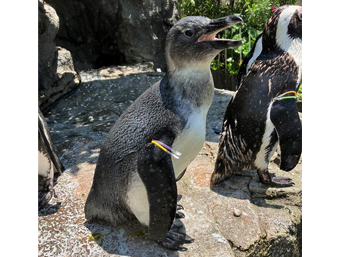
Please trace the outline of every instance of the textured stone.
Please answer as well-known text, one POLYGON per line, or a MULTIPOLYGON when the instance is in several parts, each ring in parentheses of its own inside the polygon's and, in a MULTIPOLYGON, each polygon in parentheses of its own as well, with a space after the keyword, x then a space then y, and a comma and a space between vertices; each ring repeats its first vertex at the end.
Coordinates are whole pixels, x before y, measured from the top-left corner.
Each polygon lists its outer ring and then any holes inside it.
POLYGON ((145 0, 141 1, 133 0, 102 0, 98 1, 88 0, 47 0, 48 3, 55 8, 60 19, 60 28, 56 40, 59 45, 71 51, 74 57, 76 70, 80 70, 117 64, 147 61, 152 61, 156 68, 165 68, 165 56, 164 52, 166 35, 168 31, 178 18, 178 4, 177 0, 161 0, 153 1, 145 0))
POLYGON ((38 67, 39 75, 39 84, 38 93, 39 106, 43 113, 44 113, 54 105, 60 98, 73 90, 80 83, 78 75, 74 70, 72 57, 69 51, 60 47, 56 47, 54 40, 59 28, 59 19, 54 9, 49 5, 41 0, 38 3, 39 24, 38 22, 39 34, 39 63, 38 67))

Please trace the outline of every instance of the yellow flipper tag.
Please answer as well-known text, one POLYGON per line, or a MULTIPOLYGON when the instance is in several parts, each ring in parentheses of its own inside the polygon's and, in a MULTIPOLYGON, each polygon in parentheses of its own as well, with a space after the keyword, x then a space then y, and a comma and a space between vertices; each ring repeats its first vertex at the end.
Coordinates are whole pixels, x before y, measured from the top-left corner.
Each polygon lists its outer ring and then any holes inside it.
POLYGON ((174 158, 179 159, 181 154, 181 153, 177 151, 172 149, 172 148, 161 142, 156 140, 152 140, 151 143, 155 144, 157 146, 167 153, 174 157, 174 158))

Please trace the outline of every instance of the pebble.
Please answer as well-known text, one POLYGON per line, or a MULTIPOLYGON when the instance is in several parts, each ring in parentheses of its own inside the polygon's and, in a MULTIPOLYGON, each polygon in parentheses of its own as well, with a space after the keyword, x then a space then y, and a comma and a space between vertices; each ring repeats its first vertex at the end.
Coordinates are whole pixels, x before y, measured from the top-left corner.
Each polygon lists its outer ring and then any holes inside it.
POLYGON ((235 209, 234 212, 234 216, 236 217, 240 217, 241 215, 241 211, 237 209, 235 209))

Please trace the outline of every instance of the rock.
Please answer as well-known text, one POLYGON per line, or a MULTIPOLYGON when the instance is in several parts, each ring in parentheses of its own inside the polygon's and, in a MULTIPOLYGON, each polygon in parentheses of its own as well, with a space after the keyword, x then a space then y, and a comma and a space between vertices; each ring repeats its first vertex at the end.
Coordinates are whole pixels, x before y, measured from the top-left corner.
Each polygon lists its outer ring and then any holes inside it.
POLYGON ((117 64, 137 62, 153 62, 156 68, 160 68, 165 69, 165 39, 168 31, 178 18, 178 0, 139 1, 135 0, 107 0, 103 1, 81 0, 67 1, 69 0, 46 0, 50 5, 55 8, 60 19, 60 28, 56 40, 57 44, 70 50, 74 58, 75 66, 76 70, 81 70, 117 64))
MULTIPOLYGON (((84 215, 84 204, 90 189, 101 144, 111 126, 130 103, 155 82, 161 79, 161 76, 150 76, 150 69, 146 67, 145 73, 141 66, 114 67, 81 73, 82 78, 86 78, 75 93, 62 101, 47 115, 52 137, 62 161, 67 169, 59 179, 55 189, 60 198, 51 200, 57 206, 48 213, 39 213, 39 256, 63 256, 67 254, 85 256, 225 256, 229 257, 288 256, 301 256, 301 236, 302 216, 301 193, 301 162, 290 173, 283 173, 273 161, 270 165, 270 171, 278 176, 290 176, 295 183, 294 187, 278 189, 268 187, 261 184, 255 170, 244 171, 215 187, 210 188, 210 177, 214 168, 218 145, 218 136, 214 142, 206 141, 200 153, 188 168, 184 176, 177 184, 179 193, 183 196, 179 203, 184 206, 185 218, 180 221, 185 224, 187 234, 195 239, 194 243, 186 245, 188 252, 174 252, 166 250, 147 238, 145 229, 136 223, 116 227, 86 222, 84 215), (92 123, 87 118, 91 116, 95 119, 92 123), (112 74, 112 78, 100 74, 112 74), (127 76, 118 76, 123 72, 127 76), (94 80, 90 79, 94 74, 94 80)), ((222 90, 215 90, 214 102, 209 111, 208 123, 212 125, 220 123, 223 116, 215 115, 216 111, 224 112, 232 93, 222 90)), ((210 130, 205 137, 208 141, 212 136, 210 130)))
POLYGON ((39 106, 43 113, 46 113, 60 98, 73 90, 80 82, 77 74, 74 70, 72 57, 69 51, 60 47, 56 47, 54 40, 59 28, 59 19, 54 9, 50 6, 41 0, 38 1, 39 18, 39 99, 39 106))

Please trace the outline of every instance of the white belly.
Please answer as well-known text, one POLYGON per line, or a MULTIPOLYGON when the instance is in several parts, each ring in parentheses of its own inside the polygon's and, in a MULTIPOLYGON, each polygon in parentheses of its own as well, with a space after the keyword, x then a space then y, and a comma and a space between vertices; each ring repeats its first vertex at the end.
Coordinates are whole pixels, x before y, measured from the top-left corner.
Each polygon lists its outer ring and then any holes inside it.
POLYGON ((44 153, 38 151, 38 175, 45 177, 53 178, 53 171, 51 171, 51 163, 47 155, 42 154, 44 153))
POLYGON ((176 178, 178 177, 196 157, 200 151, 203 146, 205 140, 206 130, 206 116, 207 112, 203 110, 199 112, 195 112, 190 116, 187 124, 181 134, 177 136, 172 146, 172 148, 176 150, 182 154, 179 159, 172 157, 172 161, 176 178))
MULTIPOLYGON (((182 153, 179 159, 172 158, 172 161, 176 178, 177 178, 182 171, 194 160, 204 144, 206 131, 206 118, 207 110, 205 111, 193 113, 190 117, 186 126, 182 133, 178 135, 173 144, 172 148, 182 153)), ((149 205, 147 191, 138 173, 136 172, 131 179, 127 194, 127 203, 132 212, 142 224, 149 226, 149 205)))
POLYGON ((133 176, 130 182, 127 193, 127 203, 133 214, 134 214, 141 224, 143 224, 147 226, 149 225, 149 205, 147 191, 144 184, 141 179, 137 171, 133 176))
MULTIPOLYGON (((275 128, 271 120, 270 115, 272 104, 271 104, 268 109, 266 123, 266 125, 264 133, 262 140, 262 144, 258 153, 257 154, 256 159, 254 163, 257 168, 260 169, 267 169, 268 165, 268 160, 267 162, 265 158, 266 156, 266 149, 269 144, 271 139, 271 135, 273 132, 275 128)), ((276 148, 276 144, 275 146, 270 154, 270 158, 272 156, 276 148)))

